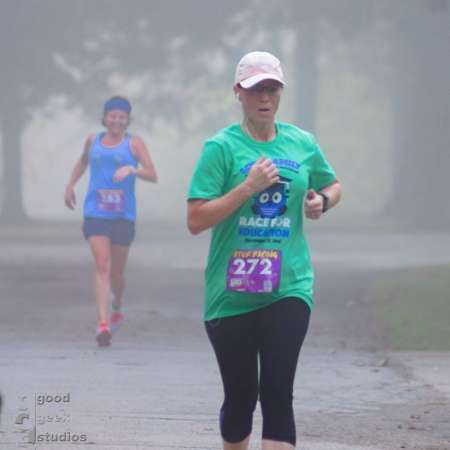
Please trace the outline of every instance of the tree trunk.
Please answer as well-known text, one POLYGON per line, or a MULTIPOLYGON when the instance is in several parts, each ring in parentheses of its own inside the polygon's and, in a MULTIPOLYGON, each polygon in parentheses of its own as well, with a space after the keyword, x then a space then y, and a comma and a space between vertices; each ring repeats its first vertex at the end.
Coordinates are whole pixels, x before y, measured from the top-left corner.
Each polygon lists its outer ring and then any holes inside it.
POLYGON ((294 81, 296 90, 295 121, 303 129, 315 133, 316 115, 316 109, 318 97, 318 79, 319 75, 318 64, 318 17, 313 10, 310 14, 304 15, 305 9, 302 1, 294 2, 295 22, 299 24, 299 30, 297 35, 296 52, 296 67, 295 71, 296 77, 294 81))
POLYGON ((395 71, 392 96, 394 109, 394 183, 392 195, 387 209, 388 213, 398 218, 402 224, 417 228, 448 228, 450 221, 450 210, 448 196, 448 172, 450 165, 450 122, 448 100, 450 73, 450 66, 448 62, 448 28, 449 13, 448 8, 436 11, 426 10, 425 4, 419 4, 404 15, 396 34, 393 64, 395 71))
POLYGON ((22 125, 21 102, 18 94, 19 88, 16 83, 12 82, 3 88, 4 95, 2 102, 3 104, 0 113, 0 123, 2 136, 3 158, 3 175, 2 204, 0 219, 0 223, 14 224, 27 222, 27 218, 23 203, 22 176, 22 164, 20 139, 21 137, 22 125))

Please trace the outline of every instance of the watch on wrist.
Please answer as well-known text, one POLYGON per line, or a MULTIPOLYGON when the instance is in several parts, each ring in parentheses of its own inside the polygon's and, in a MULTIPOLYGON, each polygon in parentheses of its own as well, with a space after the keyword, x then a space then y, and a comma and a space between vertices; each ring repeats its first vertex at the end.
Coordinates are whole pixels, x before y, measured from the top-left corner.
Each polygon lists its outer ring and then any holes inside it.
POLYGON ((329 197, 325 194, 322 192, 318 192, 318 195, 322 196, 323 200, 322 214, 323 213, 325 213, 329 208, 329 197))

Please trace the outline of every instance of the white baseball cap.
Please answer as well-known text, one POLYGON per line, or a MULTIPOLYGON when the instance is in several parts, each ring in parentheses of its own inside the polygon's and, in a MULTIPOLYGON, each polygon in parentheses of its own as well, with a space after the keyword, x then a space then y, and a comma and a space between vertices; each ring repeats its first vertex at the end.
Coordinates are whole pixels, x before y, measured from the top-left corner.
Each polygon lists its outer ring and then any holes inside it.
POLYGON ((237 65, 235 76, 235 85, 240 84, 245 90, 264 80, 270 79, 278 81, 283 85, 285 85, 284 76, 281 68, 281 64, 278 58, 267 52, 259 51, 256 51, 245 54, 237 65))

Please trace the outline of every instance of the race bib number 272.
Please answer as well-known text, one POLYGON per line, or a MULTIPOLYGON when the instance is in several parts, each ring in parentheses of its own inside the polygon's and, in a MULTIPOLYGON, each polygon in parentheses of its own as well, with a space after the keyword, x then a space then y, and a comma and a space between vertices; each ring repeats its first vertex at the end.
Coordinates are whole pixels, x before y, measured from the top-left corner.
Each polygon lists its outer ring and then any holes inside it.
POLYGON ((281 253, 279 250, 261 249, 253 249, 251 250, 235 250, 230 258, 227 271, 227 289, 232 291, 254 293, 268 293, 272 292, 278 288, 280 282, 281 268, 281 253))

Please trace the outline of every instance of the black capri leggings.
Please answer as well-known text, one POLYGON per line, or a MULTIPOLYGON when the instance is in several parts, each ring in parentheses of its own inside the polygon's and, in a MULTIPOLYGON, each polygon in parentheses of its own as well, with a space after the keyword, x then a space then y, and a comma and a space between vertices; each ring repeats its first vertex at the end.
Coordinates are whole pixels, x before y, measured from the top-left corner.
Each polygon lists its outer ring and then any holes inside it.
POLYGON ((291 297, 280 300, 266 307, 246 314, 218 319, 205 322, 206 330, 216 355, 224 387, 224 400, 220 413, 220 426, 222 437, 226 442, 233 443, 242 441, 251 433, 253 414, 259 394, 263 419, 262 439, 291 443, 295 447, 296 433, 292 402, 293 398, 293 385, 299 353, 308 327, 310 312, 308 305, 300 299, 291 297), (260 372, 258 378, 258 355, 260 364, 260 372))

